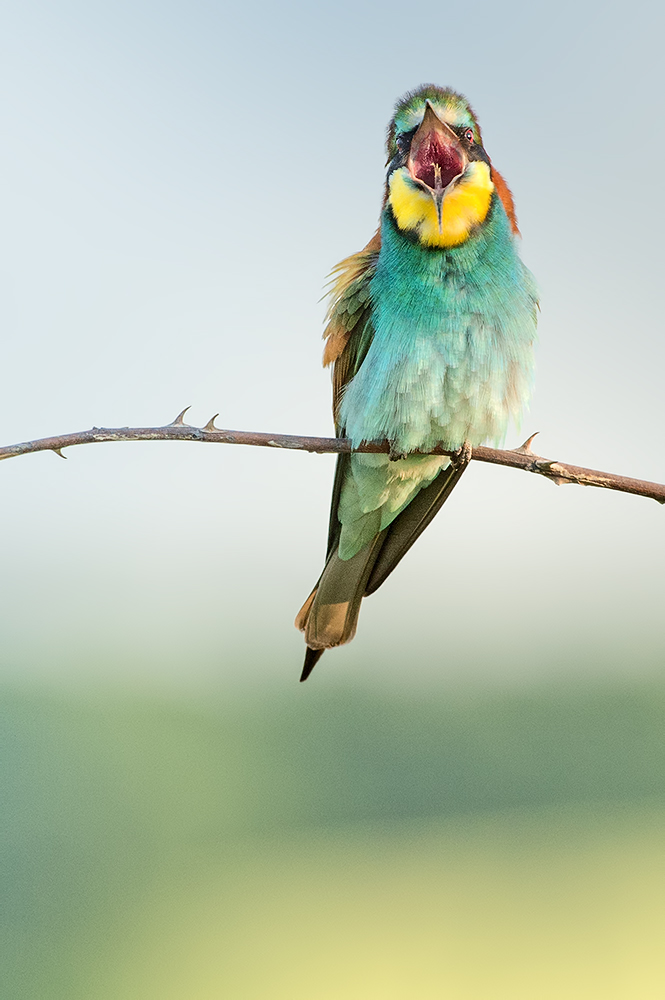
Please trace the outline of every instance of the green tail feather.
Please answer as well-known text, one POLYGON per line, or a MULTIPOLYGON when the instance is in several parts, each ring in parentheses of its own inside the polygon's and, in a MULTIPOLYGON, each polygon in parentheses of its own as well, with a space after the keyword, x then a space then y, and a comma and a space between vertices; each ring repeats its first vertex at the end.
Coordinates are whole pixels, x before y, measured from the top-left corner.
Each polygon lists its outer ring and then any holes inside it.
POLYGON ((341 561, 336 549, 332 551, 327 561, 308 610, 303 609, 302 619, 299 623, 305 633, 305 641, 310 649, 324 649, 350 642, 355 633, 360 607, 368 581, 385 536, 385 530, 375 537, 372 542, 350 559, 341 561))
POLYGON ((296 624, 304 631, 307 648, 301 681, 307 679, 325 649, 349 642, 355 634, 360 609, 363 598, 378 589, 434 517, 460 479, 465 467, 444 469, 430 485, 421 490, 393 522, 352 558, 345 560, 340 559, 337 550, 340 528, 336 513, 340 482, 345 470, 344 455, 338 462, 331 517, 328 558, 322 574, 314 591, 299 614, 296 624))

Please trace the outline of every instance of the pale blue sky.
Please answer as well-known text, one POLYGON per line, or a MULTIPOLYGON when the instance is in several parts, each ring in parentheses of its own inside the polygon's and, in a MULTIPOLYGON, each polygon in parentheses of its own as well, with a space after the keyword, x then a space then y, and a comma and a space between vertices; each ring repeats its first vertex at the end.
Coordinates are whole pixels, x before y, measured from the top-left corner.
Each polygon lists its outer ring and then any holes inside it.
MULTIPOLYGON (((523 255, 543 289, 537 392, 522 435, 540 429, 539 449, 550 457, 664 481, 662 271, 664 111, 660 49, 664 20, 651 3, 490 4, 421 10, 392 2, 227 6, 217 3, 28 3, 4 4, 0 37, 3 90, 0 153, 2 179, 0 437, 3 443, 87 426, 164 423, 186 404, 199 425, 218 410, 220 426, 306 433, 329 433, 329 376, 320 369, 323 284, 332 264, 365 243, 376 225, 383 175, 383 136, 393 103, 407 89, 429 80, 466 93, 478 112, 489 153, 514 190, 523 237, 523 255)), ((321 568, 333 459, 325 457, 189 445, 146 444, 75 449, 66 463, 47 453, 0 466, 5 525, 1 545, 0 670, 61 683, 72 678, 204 685, 253 677, 290 682, 299 672, 303 644, 291 621, 321 568)), ((665 510, 650 501, 575 488, 560 489, 512 471, 475 467, 387 587, 366 603, 355 643, 323 660, 316 684, 354 677, 370 684, 409 677, 478 678, 655 669, 661 662, 665 510)))

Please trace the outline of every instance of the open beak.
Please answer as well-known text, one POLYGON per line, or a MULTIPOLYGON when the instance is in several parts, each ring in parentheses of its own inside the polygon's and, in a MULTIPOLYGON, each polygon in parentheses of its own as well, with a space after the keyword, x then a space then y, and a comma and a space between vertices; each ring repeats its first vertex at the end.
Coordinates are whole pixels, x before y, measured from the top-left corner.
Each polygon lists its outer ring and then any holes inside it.
POLYGON ((445 194, 454 183, 465 171, 469 162, 465 151, 452 129, 436 115, 431 103, 427 100, 425 114, 422 122, 412 139, 409 158, 407 165, 413 180, 430 193, 435 203, 440 234, 442 231, 442 207, 445 194))

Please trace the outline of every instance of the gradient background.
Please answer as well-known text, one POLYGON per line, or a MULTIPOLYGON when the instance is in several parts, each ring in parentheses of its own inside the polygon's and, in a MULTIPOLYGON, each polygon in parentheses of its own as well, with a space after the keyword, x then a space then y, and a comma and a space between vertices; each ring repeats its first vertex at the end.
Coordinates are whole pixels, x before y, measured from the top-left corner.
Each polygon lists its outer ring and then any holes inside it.
MULTIPOLYGON (((653 501, 579 488, 561 489, 511 470, 475 466, 394 578, 365 607, 355 643, 326 657, 307 686, 297 686, 303 648, 291 620, 321 569, 334 458, 263 450, 157 443, 100 446, 3 462, 0 598, 0 799, 6 994, 14 998, 110 1000, 241 998, 661 998, 665 990, 661 927, 665 915, 665 685, 663 675, 663 510, 653 501)), ((1 315, 0 434, 3 443, 98 425, 165 424, 186 404, 199 426, 219 410, 218 426, 310 434, 331 433, 329 375, 320 369, 323 279, 337 260, 365 244, 376 224, 382 190, 384 129, 397 96, 426 80, 466 92, 479 113, 488 151, 515 191, 525 258, 543 290, 537 392, 511 447, 537 429, 546 456, 663 482, 662 168, 664 145, 661 41, 665 18, 648 3, 477 4, 424 10, 392 2, 229 6, 210 2, 24 3, 5 3, 0 24, 1 315)))

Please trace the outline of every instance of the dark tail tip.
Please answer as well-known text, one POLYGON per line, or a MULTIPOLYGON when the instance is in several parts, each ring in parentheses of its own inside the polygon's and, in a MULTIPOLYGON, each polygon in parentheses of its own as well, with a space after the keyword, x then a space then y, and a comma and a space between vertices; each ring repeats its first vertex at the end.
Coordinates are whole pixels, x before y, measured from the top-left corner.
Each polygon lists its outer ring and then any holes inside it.
POLYGON ((307 647, 303 670, 300 678, 300 682, 304 682, 310 675, 316 664, 324 653, 324 649, 314 649, 307 647))

